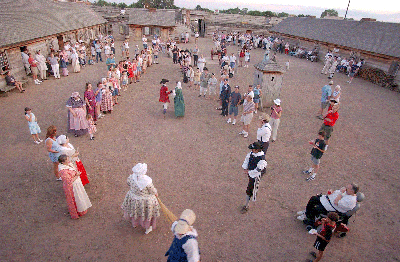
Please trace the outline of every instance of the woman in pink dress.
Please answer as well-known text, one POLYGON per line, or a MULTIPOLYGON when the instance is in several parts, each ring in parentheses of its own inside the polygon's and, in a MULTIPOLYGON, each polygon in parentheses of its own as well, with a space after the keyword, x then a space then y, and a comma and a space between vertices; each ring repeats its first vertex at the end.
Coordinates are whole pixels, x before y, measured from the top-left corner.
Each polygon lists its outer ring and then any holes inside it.
POLYGON ((70 133, 74 133, 75 137, 83 135, 87 133, 89 125, 86 119, 86 111, 84 107, 85 105, 84 101, 81 99, 78 92, 73 92, 71 96, 68 100, 66 104, 66 105, 68 109, 68 132, 70 133))
POLYGON ((59 173, 62 179, 63 183, 63 187, 67 202, 68 206, 68 209, 72 219, 77 219, 87 213, 87 209, 91 207, 92 205, 82 184, 79 174, 76 169, 71 163, 67 155, 60 155, 59 160, 59 173))
POLYGON ((86 83, 86 90, 84 94, 84 97, 86 105, 87 114, 93 115, 92 116, 93 120, 96 121, 97 119, 96 112, 95 114, 96 108, 96 96, 92 88, 92 87, 91 83, 86 83))

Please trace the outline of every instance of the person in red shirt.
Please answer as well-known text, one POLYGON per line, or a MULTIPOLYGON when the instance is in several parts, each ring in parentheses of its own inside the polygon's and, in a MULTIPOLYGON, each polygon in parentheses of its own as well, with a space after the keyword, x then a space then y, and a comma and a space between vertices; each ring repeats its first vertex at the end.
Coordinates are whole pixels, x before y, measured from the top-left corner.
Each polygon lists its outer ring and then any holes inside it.
POLYGON ((28 61, 30 65, 32 73, 32 76, 35 84, 39 84, 43 81, 38 80, 37 76, 38 76, 39 71, 37 66, 38 64, 38 63, 33 57, 31 53, 28 53, 29 57, 28 61))
POLYGON ((310 254, 316 259, 314 260, 306 260, 309 262, 316 262, 320 261, 323 255, 324 251, 326 247, 329 243, 334 232, 336 228, 336 222, 338 221, 339 217, 337 213, 333 212, 329 212, 326 217, 321 220, 322 224, 322 228, 320 232, 318 233, 309 233, 317 236, 317 238, 314 244, 314 246, 318 251, 318 255, 314 252, 310 252, 310 254))
POLYGON ((164 119, 165 117, 166 112, 167 110, 169 102, 170 104, 169 96, 172 92, 173 91, 168 91, 168 87, 166 85, 167 81, 168 82, 170 81, 166 79, 162 79, 160 83, 162 85, 160 89, 160 95, 159 102, 162 102, 163 104, 163 109, 164 119))
POLYGON ((339 108, 339 103, 334 103, 337 101, 333 100, 331 103, 330 110, 328 110, 323 118, 324 122, 319 131, 324 131, 325 133, 325 138, 326 146, 325 150, 327 149, 329 142, 329 140, 333 131, 333 127, 335 124, 339 116, 338 110, 339 108))

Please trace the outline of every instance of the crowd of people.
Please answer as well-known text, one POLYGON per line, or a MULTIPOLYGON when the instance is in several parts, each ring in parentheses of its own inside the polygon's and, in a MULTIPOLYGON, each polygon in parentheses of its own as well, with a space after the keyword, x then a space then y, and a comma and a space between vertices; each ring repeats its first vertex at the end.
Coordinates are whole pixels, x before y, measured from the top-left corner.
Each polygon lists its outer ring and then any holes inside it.
MULTIPOLYGON (((91 56, 86 61, 85 45, 78 43, 72 47, 67 44, 57 57, 53 52, 47 61, 51 64, 54 77, 58 80, 57 64, 63 69, 63 76, 68 76, 67 64, 71 63, 74 72, 79 72, 80 68, 88 64, 103 62, 102 53, 104 49, 106 74, 93 88, 92 83, 87 83, 83 97, 77 92, 73 92, 65 104, 68 110, 68 132, 77 137, 89 133, 91 141, 95 138, 97 121, 113 111, 118 102, 118 97, 130 84, 139 82, 148 67, 158 63, 158 56, 160 52, 172 58, 172 63, 178 65, 183 75, 183 81, 176 81, 175 89, 169 90, 167 86, 169 79, 162 78, 159 101, 162 105, 162 111, 165 119, 171 95, 173 96, 175 117, 185 116, 185 104, 182 89, 182 82, 189 89, 199 90, 199 97, 210 99, 218 103, 217 109, 228 124, 236 125, 238 119, 242 124, 240 135, 245 138, 249 137, 251 123, 255 115, 259 114, 255 141, 249 145, 250 152, 246 156, 242 166, 248 179, 245 202, 240 211, 243 214, 249 211, 250 201, 256 201, 257 194, 262 176, 266 173, 268 164, 266 158, 270 142, 275 142, 283 109, 279 98, 273 99, 273 106, 265 112, 259 106, 262 95, 261 85, 251 85, 241 94, 241 88, 236 84, 232 90, 230 83, 235 81, 235 68, 248 66, 250 59, 250 50, 256 48, 273 49, 275 45, 281 46, 283 41, 270 37, 233 33, 227 34, 217 33, 213 36, 215 51, 211 49, 211 59, 217 54, 219 62, 219 72, 210 73, 206 65, 205 52, 196 45, 192 50, 182 48, 174 41, 170 39, 164 42, 156 35, 149 46, 147 38, 143 36, 143 50, 137 44, 132 52, 126 39, 121 47, 122 59, 117 63, 115 59, 114 38, 110 36, 94 40, 91 46, 91 56), (227 49, 238 44, 237 60, 235 52, 228 53, 227 49), (241 117, 237 119, 240 111, 241 117)), ((84 187, 89 181, 85 168, 79 158, 79 152, 70 142, 66 135, 57 136, 57 128, 51 125, 47 130, 45 143, 56 179, 62 181, 71 218, 76 219, 84 215, 92 205, 84 187)), ((156 221, 160 214, 160 206, 157 190, 147 172, 147 164, 139 163, 132 168, 132 173, 127 180, 129 189, 122 204, 124 217, 131 222, 133 227, 142 226, 147 234, 156 228, 156 221)), ((333 209, 326 206, 323 198, 312 198, 304 211, 298 212, 299 218, 312 225, 320 214, 328 216, 322 220, 323 230, 317 234, 316 248, 321 252, 315 255, 317 261, 322 257, 323 251, 329 241, 338 220, 336 211, 345 212, 355 207, 354 197, 358 190, 358 185, 353 185, 330 196, 333 209)), ((333 80, 322 88, 321 107, 318 117, 324 121, 315 140, 309 141, 312 146, 311 155, 312 166, 303 172, 309 175, 307 181, 314 180, 319 169, 320 159, 327 150, 334 126, 339 116, 338 112, 341 89, 339 85, 332 90, 333 80)), ((201 261, 197 240, 198 233, 192 226, 196 216, 192 210, 185 210, 171 228, 175 237, 166 255, 169 261, 182 261, 178 259, 188 261, 201 261)), ((39 136, 41 131, 36 117, 28 106, 25 110, 25 115, 33 141, 37 144, 42 142, 39 136)), ((35 70, 33 64, 41 64, 41 58, 29 66, 36 84, 40 84, 37 75, 44 81, 47 75, 35 70)), ((330 72, 331 67, 339 68, 339 63, 324 67, 323 72, 330 72)), ((184 44, 190 42, 185 33, 184 44)))

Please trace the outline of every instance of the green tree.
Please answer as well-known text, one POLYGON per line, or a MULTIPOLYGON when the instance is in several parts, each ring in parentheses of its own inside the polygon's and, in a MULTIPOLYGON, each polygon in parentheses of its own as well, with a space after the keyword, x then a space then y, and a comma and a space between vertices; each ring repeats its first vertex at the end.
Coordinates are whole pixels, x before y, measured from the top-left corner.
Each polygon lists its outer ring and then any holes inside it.
POLYGON ((328 9, 324 11, 323 11, 321 15, 321 18, 324 18, 326 16, 333 16, 338 17, 338 12, 336 10, 332 9, 328 9))
POLYGON ((118 6, 119 8, 124 9, 128 7, 128 5, 126 3, 122 2, 123 3, 119 3, 118 6))
POLYGON ((109 4, 107 1, 103 0, 99 0, 93 3, 96 5, 101 6, 108 6, 109 4))
POLYGON ((195 10, 202 10, 202 7, 199 5, 198 4, 195 8, 195 10))
POLYGON ((277 15, 279 17, 287 17, 290 15, 288 13, 282 12, 277 15))
POLYGON ((271 11, 267 11, 263 12, 263 15, 267 17, 276 17, 277 15, 277 14, 271 11))
POLYGON ((139 0, 135 5, 136 8, 141 8, 145 7, 148 8, 165 9, 176 8, 176 6, 174 4, 174 0, 139 0))
POLYGON ((247 14, 253 16, 263 16, 264 15, 263 12, 257 11, 248 11, 247 14))

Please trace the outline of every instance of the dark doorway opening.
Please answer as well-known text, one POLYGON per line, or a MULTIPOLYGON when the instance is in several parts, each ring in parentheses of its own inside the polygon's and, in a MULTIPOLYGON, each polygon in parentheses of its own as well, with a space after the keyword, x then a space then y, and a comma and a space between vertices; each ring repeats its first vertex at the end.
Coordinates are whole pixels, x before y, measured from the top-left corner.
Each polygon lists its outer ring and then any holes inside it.
POLYGON ((64 48, 64 44, 63 37, 64 36, 61 35, 57 36, 57 37, 59 48, 59 50, 63 50, 64 48))
POLYGON ((198 30, 200 37, 205 37, 205 29, 206 31, 205 23, 204 19, 198 19, 198 30))

